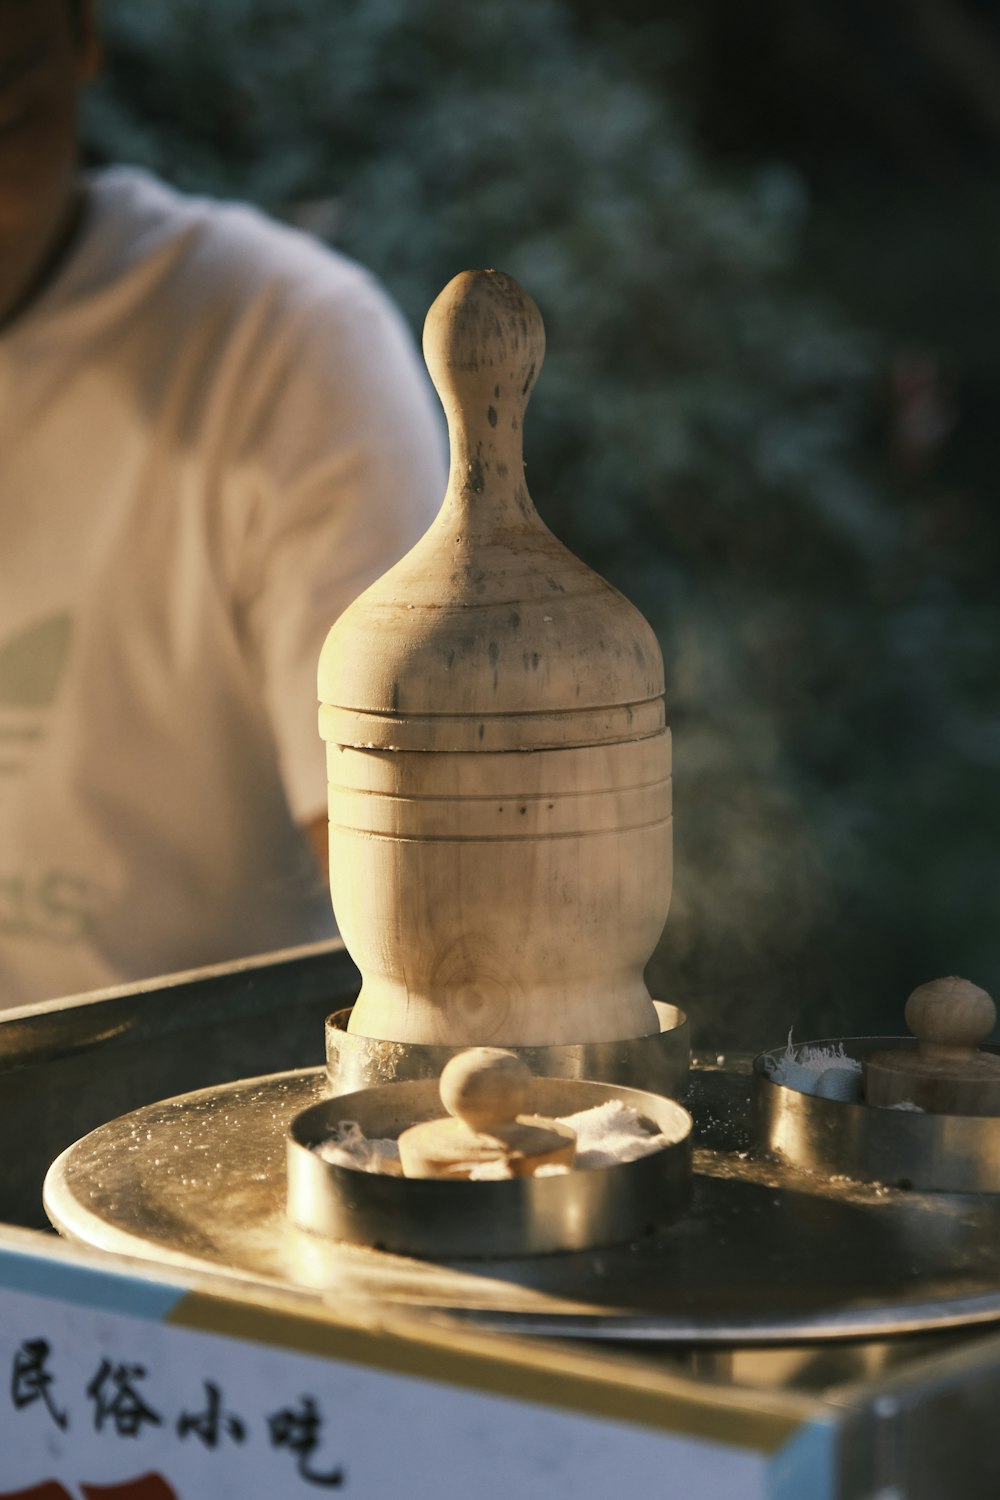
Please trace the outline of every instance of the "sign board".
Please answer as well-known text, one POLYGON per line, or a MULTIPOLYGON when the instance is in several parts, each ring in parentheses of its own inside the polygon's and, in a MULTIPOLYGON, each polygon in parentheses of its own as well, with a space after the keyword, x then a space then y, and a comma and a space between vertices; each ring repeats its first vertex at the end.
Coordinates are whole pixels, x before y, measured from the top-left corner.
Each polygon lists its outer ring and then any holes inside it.
POLYGON ((82 1252, 27 1232, 6 1231, 0 1244, 0 1500, 302 1500, 327 1494, 358 1500, 470 1500, 607 1500, 618 1495, 736 1497, 745 1500, 832 1500, 837 1431, 834 1416, 804 1399, 715 1390, 692 1396, 692 1384, 646 1365, 546 1343, 537 1345, 363 1309, 339 1308, 275 1288, 215 1280, 209 1284, 82 1252))

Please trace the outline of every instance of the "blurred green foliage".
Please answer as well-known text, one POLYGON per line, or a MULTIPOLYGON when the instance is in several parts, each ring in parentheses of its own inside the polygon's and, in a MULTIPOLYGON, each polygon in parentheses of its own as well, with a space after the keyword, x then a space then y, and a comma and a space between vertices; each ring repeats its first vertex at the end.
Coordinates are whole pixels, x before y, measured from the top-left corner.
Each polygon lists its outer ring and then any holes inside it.
POLYGON ((539 509, 560 537, 639 604, 661 634, 675 742, 675 906, 649 972, 653 992, 690 1008, 698 1041, 711 1046, 774 1044, 794 1025, 798 1036, 898 1029, 907 989, 940 972, 961 972, 990 988, 1000 977, 996 892, 1000 886, 1000 704, 996 600, 963 598, 959 567, 910 522, 871 440, 882 397, 883 351, 802 283, 797 244, 807 206, 797 175, 771 162, 726 181, 709 167, 655 80, 676 34, 661 24, 584 23, 566 0, 187 0, 107 0, 108 71, 89 103, 85 125, 89 159, 138 161, 186 189, 249 199, 326 237, 374 269, 397 298, 416 328, 441 285, 466 266, 497 266, 515 275, 541 305, 550 348, 528 419, 528 481, 539 509))

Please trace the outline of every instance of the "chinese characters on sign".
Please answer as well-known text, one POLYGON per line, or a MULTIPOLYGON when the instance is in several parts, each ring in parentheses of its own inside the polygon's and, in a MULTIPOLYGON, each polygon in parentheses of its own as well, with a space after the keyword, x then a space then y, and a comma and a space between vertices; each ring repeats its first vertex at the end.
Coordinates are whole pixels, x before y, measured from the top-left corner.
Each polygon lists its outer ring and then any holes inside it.
MULTIPOLYGON (((179 1442, 194 1439, 213 1452, 229 1443, 243 1445, 260 1434, 273 1450, 286 1450, 300 1478, 312 1485, 332 1490, 345 1485, 344 1466, 325 1463, 320 1459, 323 1419, 316 1398, 306 1393, 296 1403, 267 1414, 253 1428, 242 1415, 227 1409, 221 1386, 203 1378, 201 1396, 192 1409, 183 1409, 175 1417, 156 1409, 144 1388, 148 1374, 146 1366, 103 1358, 82 1393, 90 1402, 89 1412, 80 1418, 81 1402, 75 1408, 70 1401, 77 1392, 57 1393, 56 1357, 48 1340, 41 1338, 24 1339, 13 1357, 9 1395, 15 1412, 40 1404, 51 1422, 65 1433, 76 1420, 90 1420, 95 1431, 119 1439, 137 1439, 147 1427, 165 1428, 169 1422, 179 1442)), ((123 1484, 97 1487, 80 1484, 83 1500, 179 1500, 172 1487, 157 1474, 147 1474, 123 1484)), ((77 1500, 62 1484, 50 1480, 31 1488, 0 1493, 0 1500, 77 1500)))
POLYGON ((146 1375, 145 1368, 139 1365, 113 1365, 105 1358, 87 1388, 87 1394, 94 1401, 94 1425, 99 1432, 108 1424, 119 1437, 136 1437, 145 1423, 161 1426, 162 1418, 147 1405, 137 1391, 137 1385, 146 1375))
POLYGON ((214 1383, 205 1379, 203 1383, 208 1403, 201 1412, 195 1413, 182 1412, 177 1422, 177 1431, 180 1437, 185 1437, 190 1433, 196 1434, 207 1448, 214 1449, 218 1446, 221 1438, 228 1437, 239 1443, 244 1443, 246 1436, 246 1426, 240 1418, 223 1410, 221 1389, 214 1383))
POLYGON ((37 1400, 42 1400, 55 1424, 65 1431, 68 1423, 67 1413, 55 1406, 50 1390, 54 1378, 47 1366, 50 1349, 48 1341, 42 1338, 24 1341, 14 1357, 11 1386, 11 1394, 14 1407, 19 1410, 37 1400))
POLYGON ((297 1457, 299 1474, 311 1483, 328 1487, 341 1487, 344 1477, 339 1467, 326 1474, 315 1473, 310 1467, 311 1455, 319 1444, 319 1431, 321 1420, 313 1398, 305 1395, 301 1401, 301 1411, 286 1409, 268 1418, 272 1447, 288 1447, 297 1457))

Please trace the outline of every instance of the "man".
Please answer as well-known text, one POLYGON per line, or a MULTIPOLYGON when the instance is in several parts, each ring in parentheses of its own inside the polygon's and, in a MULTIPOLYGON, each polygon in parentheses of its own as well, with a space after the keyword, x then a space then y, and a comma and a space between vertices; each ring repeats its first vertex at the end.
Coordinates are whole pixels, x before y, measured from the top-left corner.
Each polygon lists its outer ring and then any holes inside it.
POLYGON ((328 896, 308 846, 325 844, 325 775, 316 724, 315 668, 323 638, 339 611, 425 531, 445 486, 435 406, 411 341, 394 309, 362 269, 247 208, 182 197, 144 174, 121 168, 83 179, 75 166, 78 92, 97 70, 99 46, 92 0, 0 0, 0 1008, 299 943, 333 931, 328 896))

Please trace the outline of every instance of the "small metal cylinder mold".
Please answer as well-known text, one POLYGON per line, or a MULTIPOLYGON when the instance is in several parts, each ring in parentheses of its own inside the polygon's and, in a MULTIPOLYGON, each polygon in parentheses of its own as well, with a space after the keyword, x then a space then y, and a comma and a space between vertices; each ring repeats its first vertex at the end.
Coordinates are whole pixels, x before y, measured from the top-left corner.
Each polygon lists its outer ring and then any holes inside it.
MULTIPOLYGON (((654 1001, 660 1030, 647 1037, 591 1043, 521 1046, 503 1045, 523 1059, 536 1077, 597 1081, 680 1099, 686 1090, 691 1059, 690 1034, 686 1013, 671 1004, 654 1001)), ((466 1049, 462 1046, 403 1043, 361 1036, 349 1030, 350 1008, 331 1013, 326 1022, 326 1059, 332 1091, 341 1094, 393 1082, 436 1080, 451 1057, 466 1049)))
POLYGON ((287 1213, 297 1226, 323 1236, 407 1255, 449 1259, 543 1255, 561 1251, 580 1251, 632 1240, 675 1217, 688 1202, 691 1174, 691 1116, 675 1101, 654 1093, 591 1082, 535 1077, 532 1089, 531 1109, 554 1119, 618 1099, 668 1138, 668 1145, 635 1160, 554 1175, 487 1181, 453 1181, 380 1175, 330 1163, 314 1148, 332 1136, 341 1120, 354 1120, 367 1138, 394 1137, 404 1128, 442 1114, 437 1079, 397 1083, 322 1100, 294 1117, 287 1138, 287 1213))
MULTIPOLYGON (((755 1152, 804 1171, 926 1191, 985 1193, 1000 1193, 1000 1117, 931 1113, 816 1096, 777 1082, 771 1076, 786 1052, 783 1047, 756 1057, 753 1068, 752 1135, 755 1152)), ((915 1039, 866 1037, 806 1042, 792 1049, 792 1058, 812 1049, 839 1049, 861 1063, 868 1053, 916 1047, 915 1039)))

